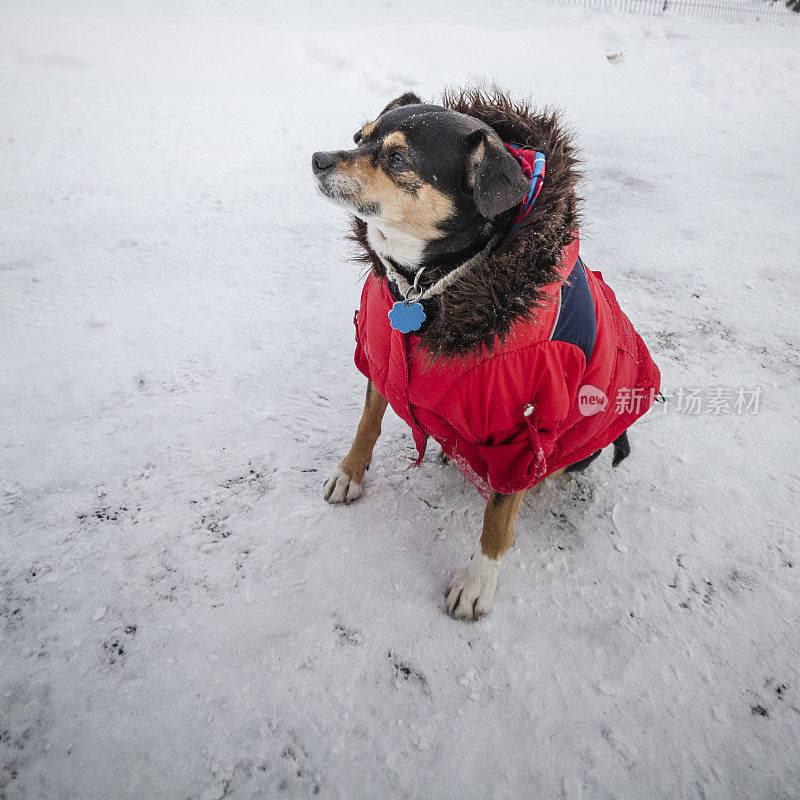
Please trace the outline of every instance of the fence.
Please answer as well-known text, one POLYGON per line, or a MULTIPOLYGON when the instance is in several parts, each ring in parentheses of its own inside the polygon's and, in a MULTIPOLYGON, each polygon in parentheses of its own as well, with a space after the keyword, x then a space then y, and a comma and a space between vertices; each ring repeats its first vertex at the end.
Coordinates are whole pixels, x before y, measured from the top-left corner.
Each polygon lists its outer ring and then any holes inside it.
POLYGON ((569 4, 578 5, 596 9, 617 9, 630 12, 652 15, 671 14, 684 15, 731 22, 767 23, 783 25, 800 25, 800 13, 792 10, 785 5, 784 0, 560 0, 569 4))

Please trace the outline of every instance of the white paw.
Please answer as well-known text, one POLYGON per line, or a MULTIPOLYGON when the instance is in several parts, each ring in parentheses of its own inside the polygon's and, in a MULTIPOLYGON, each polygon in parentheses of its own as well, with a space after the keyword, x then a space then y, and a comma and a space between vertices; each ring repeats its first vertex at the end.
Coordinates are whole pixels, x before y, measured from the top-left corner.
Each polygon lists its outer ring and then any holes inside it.
POLYGON ((336 467, 324 484, 324 499, 329 503, 334 504, 343 502, 349 504, 354 500, 361 496, 363 490, 362 484, 351 481, 350 476, 338 467, 336 467))
POLYGON ((455 575, 445 595, 447 599, 447 611, 451 617, 476 620, 481 616, 491 611, 493 604, 499 570, 500 562, 486 557, 478 547, 467 566, 455 575))

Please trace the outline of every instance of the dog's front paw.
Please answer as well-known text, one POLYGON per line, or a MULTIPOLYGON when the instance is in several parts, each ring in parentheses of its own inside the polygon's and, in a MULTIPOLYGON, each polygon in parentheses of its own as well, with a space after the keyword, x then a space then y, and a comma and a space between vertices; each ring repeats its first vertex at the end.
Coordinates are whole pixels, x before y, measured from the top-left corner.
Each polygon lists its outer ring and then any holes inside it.
POLYGON ((467 566, 456 574, 445 594, 447 601, 447 612, 451 617, 477 620, 481 616, 491 611, 493 604, 499 570, 500 562, 486 557, 478 547, 467 566))
POLYGON ((354 500, 361 496, 363 489, 362 484, 353 480, 346 472, 339 467, 336 467, 324 484, 324 498, 326 502, 333 504, 342 503, 350 504, 354 500))

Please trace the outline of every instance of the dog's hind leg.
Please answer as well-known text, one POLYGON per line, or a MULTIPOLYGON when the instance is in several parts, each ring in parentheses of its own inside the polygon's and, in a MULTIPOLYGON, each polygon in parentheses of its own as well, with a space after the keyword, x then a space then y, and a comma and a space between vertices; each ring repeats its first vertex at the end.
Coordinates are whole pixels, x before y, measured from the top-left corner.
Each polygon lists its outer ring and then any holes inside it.
POLYGON ((371 381, 368 381, 364 409, 357 430, 355 438, 349 452, 334 470, 324 484, 324 499, 330 503, 349 503, 361 496, 365 470, 369 468, 375 444, 381 433, 381 423, 388 404, 375 388, 371 381))
POLYGON ((567 473, 576 472, 584 472, 589 465, 602 453, 602 450, 597 450, 588 457, 570 465, 563 470, 567 473))
POLYGON ((627 432, 625 431, 613 441, 614 451, 612 463, 612 467, 616 467, 626 458, 630 455, 631 450, 627 432))
POLYGON ((445 595, 447 602, 447 611, 454 618, 476 619, 492 610, 498 574, 502 557, 514 542, 514 523, 526 494, 524 490, 510 495, 492 492, 485 509, 482 536, 469 564, 454 577, 445 595))

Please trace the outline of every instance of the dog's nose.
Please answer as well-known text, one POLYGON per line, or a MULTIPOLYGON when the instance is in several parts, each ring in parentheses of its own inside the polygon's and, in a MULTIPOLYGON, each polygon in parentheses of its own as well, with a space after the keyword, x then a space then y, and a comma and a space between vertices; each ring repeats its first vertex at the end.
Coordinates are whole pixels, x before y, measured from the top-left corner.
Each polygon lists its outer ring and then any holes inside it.
POLYGON ((315 174, 325 171, 334 165, 335 161, 333 154, 326 152, 315 152, 312 157, 312 169, 315 174))

